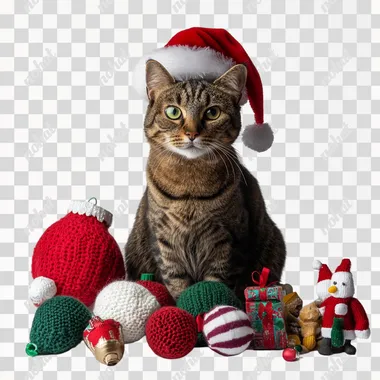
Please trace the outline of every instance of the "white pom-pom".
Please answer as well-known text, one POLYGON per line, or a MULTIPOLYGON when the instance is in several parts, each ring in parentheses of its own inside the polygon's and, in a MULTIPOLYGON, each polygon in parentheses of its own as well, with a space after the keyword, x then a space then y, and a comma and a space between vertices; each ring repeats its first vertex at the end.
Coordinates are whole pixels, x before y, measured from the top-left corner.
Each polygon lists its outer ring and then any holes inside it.
POLYGON ((255 124, 246 126, 242 137, 243 143, 248 147, 258 152, 263 152, 269 149, 272 145, 274 138, 273 132, 271 128, 266 122, 262 124, 255 124))
POLYGON ((35 306, 39 306, 45 301, 55 296, 57 289, 56 285, 54 281, 45 277, 41 276, 34 279, 29 288, 29 297, 35 306))
POLYGON ((321 261, 317 260, 314 260, 313 263, 313 269, 318 270, 320 269, 322 265, 321 261))

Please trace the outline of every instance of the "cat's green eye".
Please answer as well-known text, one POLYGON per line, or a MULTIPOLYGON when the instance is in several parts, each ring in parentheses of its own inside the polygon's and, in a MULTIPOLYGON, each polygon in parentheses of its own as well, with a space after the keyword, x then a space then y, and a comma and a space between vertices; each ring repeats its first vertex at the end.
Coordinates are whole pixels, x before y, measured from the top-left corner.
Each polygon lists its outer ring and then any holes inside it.
POLYGON ((220 116, 221 112, 219 108, 214 106, 215 107, 209 107, 211 108, 207 109, 204 115, 205 118, 209 120, 215 120, 220 116))
POLYGON ((172 120, 176 120, 180 118, 182 113, 181 114, 181 110, 178 107, 170 106, 165 109, 165 113, 168 118, 172 120))

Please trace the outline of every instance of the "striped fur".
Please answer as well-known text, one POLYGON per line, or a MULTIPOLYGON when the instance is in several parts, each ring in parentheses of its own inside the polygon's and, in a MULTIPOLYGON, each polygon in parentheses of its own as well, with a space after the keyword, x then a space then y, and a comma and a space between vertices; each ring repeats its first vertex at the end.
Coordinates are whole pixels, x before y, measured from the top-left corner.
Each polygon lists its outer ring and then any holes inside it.
POLYGON ((154 64, 147 70, 147 87, 150 100, 143 129, 151 147, 147 167, 147 188, 138 208, 135 223, 125 248, 125 254, 128 278, 136 281, 144 271, 155 273, 156 279, 164 283, 175 298, 192 283, 204 280, 222 281, 236 290, 238 296, 242 299, 245 286, 251 283, 250 273, 265 266, 271 269, 271 281, 280 279, 285 259, 285 244, 281 233, 269 216, 257 181, 240 162, 232 145, 239 134, 241 127, 239 99, 245 83, 244 70, 235 69, 213 84, 199 79, 175 83, 162 66, 154 64), (170 120, 163 111, 170 105, 180 107, 183 116, 177 120, 170 120), (205 120, 204 113, 210 106, 217 106, 221 111, 219 118, 213 121, 205 120), (199 134, 194 143, 197 148, 185 149, 189 143, 186 131, 195 131, 199 134), (153 72, 149 79, 149 70, 153 72))

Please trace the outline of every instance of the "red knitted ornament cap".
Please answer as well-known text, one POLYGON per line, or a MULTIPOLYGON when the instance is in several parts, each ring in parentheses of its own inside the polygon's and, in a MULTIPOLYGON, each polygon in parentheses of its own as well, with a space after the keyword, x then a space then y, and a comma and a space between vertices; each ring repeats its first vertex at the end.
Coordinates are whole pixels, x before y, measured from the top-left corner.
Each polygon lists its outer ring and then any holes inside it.
POLYGON ((158 302, 162 307, 167 306, 174 306, 175 302, 171 295, 167 289, 163 284, 154 281, 146 280, 137 280, 139 281, 135 282, 144 287, 151 293, 155 296, 158 302))
POLYGON ((32 258, 32 275, 34 279, 29 289, 29 296, 33 303, 37 306, 55 295, 62 295, 75 297, 89 307, 93 303, 99 291, 110 282, 125 277, 125 270, 122 255, 118 245, 108 229, 112 221, 112 214, 106 210, 91 202, 73 201, 69 207, 68 214, 47 228, 35 246, 32 258))
POLYGON ((235 64, 244 64, 247 70, 246 94, 243 94, 240 104, 244 104, 248 99, 255 116, 255 123, 246 127, 243 134, 243 141, 245 145, 254 150, 262 152, 270 148, 273 142, 273 133, 270 127, 264 120, 263 88, 260 76, 250 57, 239 42, 225 29, 194 27, 182 31, 173 36, 165 46, 143 57, 136 66, 133 77, 133 85, 141 97, 146 97, 145 64, 149 59, 154 59, 161 63, 177 81, 183 81, 191 79, 204 79, 212 82, 222 75, 235 64))

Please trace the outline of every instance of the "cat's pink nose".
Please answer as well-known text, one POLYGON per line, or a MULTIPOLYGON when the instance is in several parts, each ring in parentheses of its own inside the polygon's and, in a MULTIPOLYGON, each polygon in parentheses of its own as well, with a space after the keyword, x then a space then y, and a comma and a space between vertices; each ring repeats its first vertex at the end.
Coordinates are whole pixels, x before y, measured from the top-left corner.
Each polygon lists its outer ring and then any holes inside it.
POLYGON ((194 141, 197 136, 199 136, 199 133, 197 132, 186 132, 186 136, 191 140, 189 141, 194 141))

